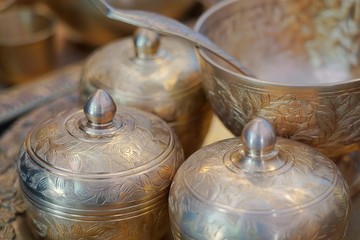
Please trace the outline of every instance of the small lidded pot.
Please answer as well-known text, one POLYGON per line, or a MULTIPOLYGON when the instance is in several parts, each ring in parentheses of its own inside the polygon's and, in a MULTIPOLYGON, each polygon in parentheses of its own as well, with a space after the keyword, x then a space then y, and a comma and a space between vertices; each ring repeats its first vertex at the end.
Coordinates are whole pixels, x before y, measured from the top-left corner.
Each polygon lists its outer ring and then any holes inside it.
POLYGON ((152 113, 163 119, 173 128, 181 140, 186 157, 200 148, 207 133, 210 125, 212 114, 211 108, 206 98, 202 85, 200 69, 192 46, 180 39, 163 36, 149 30, 139 29, 133 37, 129 37, 109 44, 97 51, 88 58, 84 65, 80 83, 80 92, 83 101, 97 89, 104 89, 112 95, 116 103, 138 108, 152 113))
POLYGON ((83 110, 74 110, 61 113, 39 124, 30 131, 20 151, 18 165, 19 179, 27 209, 27 217, 36 236, 40 238, 53 239, 161 239, 168 230, 169 226, 167 198, 170 184, 176 171, 184 160, 183 152, 180 144, 172 130, 163 120, 151 114, 135 109, 123 107, 117 110, 113 99, 104 91, 98 90, 88 100, 83 110))
POLYGON ((299 142, 276 137, 274 130, 269 122, 263 118, 259 117, 249 122, 243 130, 241 138, 234 138, 225 140, 212 144, 200 149, 187 159, 177 172, 171 187, 169 199, 170 216, 173 235, 176 240, 195 239, 199 240, 218 239, 242 239, 246 240, 259 239, 263 240, 274 239, 302 239, 333 240, 344 239, 348 222, 350 207, 350 198, 348 188, 342 176, 332 161, 316 150, 299 142))

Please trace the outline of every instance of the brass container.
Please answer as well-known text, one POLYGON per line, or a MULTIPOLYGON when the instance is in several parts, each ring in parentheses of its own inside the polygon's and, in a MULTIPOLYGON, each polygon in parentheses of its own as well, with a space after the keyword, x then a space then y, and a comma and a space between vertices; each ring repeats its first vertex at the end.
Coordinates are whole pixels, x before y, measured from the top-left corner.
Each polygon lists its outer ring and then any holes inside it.
POLYGON ((360 25, 359 16, 360 2, 355 0, 316 1, 300 0, 272 0, 236 1, 222 1, 202 15, 196 25, 195 29, 205 35, 241 61, 257 78, 246 77, 205 51, 199 49, 199 58, 202 66, 204 78, 204 87, 214 110, 226 126, 236 135, 240 135, 245 124, 260 115, 270 121, 275 128, 277 135, 306 143, 319 149, 335 161, 341 156, 360 149, 360 85, 359 74, 360 66, 359 49, 360 25))
POLYGON ((168 207, 167 202, 170 183, 176 171, 184 159, 182 149, 175 135, 165 122, 152 114, 124 107, 116 111, 116 106, 111 97, 104 91, 98 90, 87 102, 83 111, 77 109, 60 113, 34 127, 28 135, 20 151, 18 165, 19 179, 27 209, 27 215, 31 228, 37 237, 49 239, 161 239, 168 230, 168 207))
POLYGON ((263 118, 257 117, 246 125, 240 137, 223 140, 207 146, 199 150, 186 160, 177 172, 171 187, 169 199, 170 219, 175 240, 241 239, 246 240, 261 239, 300 239, 335 240, 344 239, 348 223, 350 206, 350 197, 347 185, 334 163, 319 151, 304 144, 284 138, 276 138, 275 132, 270 123, 263 118))
POLYGON ((56 20, 51 16, 35 8, 29 7, 15 7, 0 13, 0 83, 8 86, 18 84, 28 83, 36 78, 55 69, 55 46, 56 20))
POLYGON ((165 37, 160 37, 157 33, 141 29, 133 37, 114 42, 100 49, 87 59, 84 65, 80 83, 80 94, 84 100, 97 89, 101 88, 109 92, 117 104, 125 105, 138 108, 152 113, 162 118, 173 128, 179 137, 184 149, 185 156, 188 156, 200 147, 209 129, 212 113, 202 86, 200 71, 193 48, 186 43, 175 38, 165 37))

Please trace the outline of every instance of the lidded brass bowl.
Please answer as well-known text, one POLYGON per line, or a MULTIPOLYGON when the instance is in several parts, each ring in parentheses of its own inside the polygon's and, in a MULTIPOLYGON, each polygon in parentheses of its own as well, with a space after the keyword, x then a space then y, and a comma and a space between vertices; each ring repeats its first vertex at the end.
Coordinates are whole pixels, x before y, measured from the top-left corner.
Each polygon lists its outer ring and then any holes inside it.
POLYGON ((83 111, 77 110, 63 112, 39 124, 31 130, 20 151, 18 165, 20 184, 28 209, 27 214, 32 228, 38 237, 49 239, 161 239, 168 229, 168 207, 167 202, 170 183, 176 171, 184 159, 181 146, 171 128, 161 119, 151 114, 134 109, 123 107, 116 111, 116 106, 110 95, 99 89, 87 102, 83 111))
POLYGON ((200 147, 208 131, 212 114, 210 106, 203 91, 199 66, 192 47, 187 43, 175 38, 161 36, 154 32, 143 29, 139 29, 134 36, 114 42, 100 49, 86 60, 81 77, 80 90, 83 101, 98 88, 106 90, 114 97, 115 103, 135 107, 153 113, 163 119, 174 129, 183 145, 185 156, 188 156, 200 147))
POLYGON ((194 239, 198 240, 217 239, 313 239, 323 240, 344 239, 348 223, 350 204, 350 197, 347 185, 333 162, 324 155, 307 145, 295 141, 282 138, 276 138, 275 131, 269 122, 259 116, 247 124, 243 130, 241 138, 232 138, 209 145, 199 150, 186 160, 177 172, 171 187, 169 199, 170 216, 173 234, 176 240, 194 239))

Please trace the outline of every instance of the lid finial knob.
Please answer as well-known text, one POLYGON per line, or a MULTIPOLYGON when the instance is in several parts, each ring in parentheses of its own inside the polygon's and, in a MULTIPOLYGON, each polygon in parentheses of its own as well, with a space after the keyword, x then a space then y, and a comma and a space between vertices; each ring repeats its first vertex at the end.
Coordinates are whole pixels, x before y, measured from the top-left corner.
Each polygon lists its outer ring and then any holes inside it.
POLYGON ((135 41, 134 42, 136 57, 143 59, 151 58, 155 56, 158 52, 160 44, 160 37, 158 33, 145 29, 140 29, 136 31, 133 41, 135 41))
POLYGON ((241 138, 242 144, 241 158, 234 158, 234 162, 236 166, 245 171, 250 172, 256 173, 273 171, 280 168, 285 164, 287 160, 282 158, 278 153, 278 150, 275 149, 277 138, 276 133, 270 122, 268 122, 265 118, 261 117, 257 117, 247 123, 242 132, 241 138))
POLYGON ((248 123, 244 128, 242 132, 241 139, 245 153, 250 156, 259 156, 266 155, 274 151, 274 149, 276 142, 276 134, 274 129, 270 123, 265 119, 261 117, 257 117, 248 123))
POLYGON ((87 118, 89 123, 95 125, 106 125, 112 123, 114 117, 116 113, 117 108, 115 103, 111 96, 105 91, 100 89, 99 89, 91 96, 90 96, 86 103, 84 107, 84 112, 87 118))

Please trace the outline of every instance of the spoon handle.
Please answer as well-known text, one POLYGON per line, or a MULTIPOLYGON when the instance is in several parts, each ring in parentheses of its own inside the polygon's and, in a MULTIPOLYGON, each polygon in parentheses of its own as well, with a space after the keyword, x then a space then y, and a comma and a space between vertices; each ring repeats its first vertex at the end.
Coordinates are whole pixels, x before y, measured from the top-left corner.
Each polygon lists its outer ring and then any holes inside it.
POLYGON ((174 36, 187 40, 193 43, 195 46, 205 48, 230 64, 243 74, 250 77, 254 77, 254 75, 241 64, 232 56, 227 53, 207 38, 183 24, 170 18, 155 13, 135 10, 121 10, 113 7, 104 0, 91 0, 92 3, 104 14, 109 18, 123 22, 135 26, 151 30, 162 34, 174 36))

